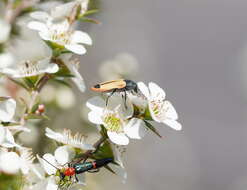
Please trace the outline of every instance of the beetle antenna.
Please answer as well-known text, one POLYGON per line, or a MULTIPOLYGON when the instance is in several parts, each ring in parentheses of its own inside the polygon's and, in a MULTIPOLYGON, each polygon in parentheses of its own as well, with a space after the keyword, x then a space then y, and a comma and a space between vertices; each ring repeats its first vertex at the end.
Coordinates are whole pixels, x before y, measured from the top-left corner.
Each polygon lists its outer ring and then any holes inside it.
POLYGON ((42 159, 52 166, 58 170, 61 170, 55 166, 48 161, 44 158, 40 158, 42 159))

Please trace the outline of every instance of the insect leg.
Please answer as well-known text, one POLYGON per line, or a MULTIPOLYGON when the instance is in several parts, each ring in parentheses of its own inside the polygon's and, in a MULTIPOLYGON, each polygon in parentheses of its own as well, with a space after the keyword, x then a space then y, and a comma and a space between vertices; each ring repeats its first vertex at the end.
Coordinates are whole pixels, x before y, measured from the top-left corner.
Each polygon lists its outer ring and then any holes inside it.
POLYGON ((125 90, 124 92, 124 103, 126 110, 127 108, 127 94, 125 90))
POLYGON ((118 90, 116 89, 115 88, 107 98, 106 101, 106 107, 108 104, 109 98, 118 90))
POLYGON ((79 180, 76 174, 75 175, 76 182, 79 182, 79 180))

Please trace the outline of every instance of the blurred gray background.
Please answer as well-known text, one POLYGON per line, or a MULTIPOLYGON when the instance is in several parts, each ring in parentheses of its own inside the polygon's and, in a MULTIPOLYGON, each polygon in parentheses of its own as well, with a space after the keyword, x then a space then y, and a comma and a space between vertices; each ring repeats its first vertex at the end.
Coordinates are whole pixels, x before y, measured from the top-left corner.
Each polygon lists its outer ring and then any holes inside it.
POLYGON ((119 179, 106 172, 104 179, 94 190, 100 189, 137 190, 214 190, 243 190, 247 188, 247 75, 247 0, 139 0, 101 0, 100 13, 96 16, 103 24, 91 26, 89 32, 93 39, 94 45, 88 49, 88 54, 82 57, 81 71, 88 85, 92 85, 100 80, 98 76, 97 69, 103 61, 113 57, 118 53, 127 52, 135 56, 141 65, 137 79, 145 82, 154 81, 166 90, 167 98, 172 101, 178 112, 180 121, 183 125, 183 130, 179 133, 163 125, 158 128, 164 138, 160 139, 150 133, 144 140, 132 142, 128 147, 125 161, 125 165, 128 172, 128 179, 126 184, 122 184, 119 179))

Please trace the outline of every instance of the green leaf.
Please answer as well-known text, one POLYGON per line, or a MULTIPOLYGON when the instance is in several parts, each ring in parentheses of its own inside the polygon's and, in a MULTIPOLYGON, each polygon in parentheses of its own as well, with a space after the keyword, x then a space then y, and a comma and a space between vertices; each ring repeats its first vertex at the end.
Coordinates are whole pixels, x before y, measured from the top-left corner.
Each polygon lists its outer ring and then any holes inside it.
POLYGON ((98 12, 100 11, 97 9, 93 9, 86 11, 84 14, 80 14, 78 17, 78 19, 82 19, 81 18, 98 12))
POLYGON ((149 129, 153 132, 158 136, 161 138, 162 138, 162 137, 152 124, 151 124, 148 122, 144 120, 145 123, 148 129, 149 129))
POLYGON ((27 77, 22 79, 24 80, 23 81, 27 87, 28 86, 30 88, 34 88, 35 87, 35 83, 32 79, 31 81, 31 78, 27 77))
POLYGON ((105 168, 112 173, 116 175, 116 173, 107 165, 103 167, 105 168))
POLYGON ((63 85, 68 86, 66 87, 71 87, 71 85, 67 82, 66 81, 61 79, 56 78, 52 80, 63 85))
POLYGON ((98 149, 97 151, 93 153, 92 158, 95 159, 110 158, 114 158, 113 152, 110 144, 108 141, 105 141, 98 149))
POLYGON ((30 119, 44 119, 49 120, 51 119, 47 116, 43 114, 42 115, 34 114, 30 113, 32 114, 27 114, 29 115, 25 116, 25 120, 26 118, 27 120, 30 119))
POLYGON ((83 17, 78 20, 80 21, 87 22, 96 24, 100 24, 101 23, 97 20, 92 18, 85 17, 83 17))
POLYGON ((23 187, 25 183, 24 177, 18 174, 16 175, 9 175, 2 173, 0 173, 0 189, 3 190, 19 190, 23 189, 23 187))

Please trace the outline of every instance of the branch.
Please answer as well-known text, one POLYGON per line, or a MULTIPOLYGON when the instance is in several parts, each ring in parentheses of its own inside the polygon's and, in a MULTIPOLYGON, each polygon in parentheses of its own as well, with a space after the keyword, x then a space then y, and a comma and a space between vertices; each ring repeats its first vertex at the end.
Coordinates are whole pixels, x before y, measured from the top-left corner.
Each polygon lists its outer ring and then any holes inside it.
POLYGON ((14 6, 13 1, 8 1, 8 3, 6 7, 6 11, 7 10, 5 15, 5 19, 9 24, 13 24, 18 16, 22 13, 22 11, 34 5, 34 4, 39 2, 39 0, 22 0, 18 6, 14 9, 14 6))
POLYGON ((78 160, 76 160, 76 163, 78 163, 82 161, 83 160, 85 160, 89 158, 92 154, 93 153, 98 150, 98 149, 100 146, 107 138, 102 136, 97 142, 94 142, 96 143, 92 146, 96 149, 94 150, 89 150, 82 154, 78 160))

